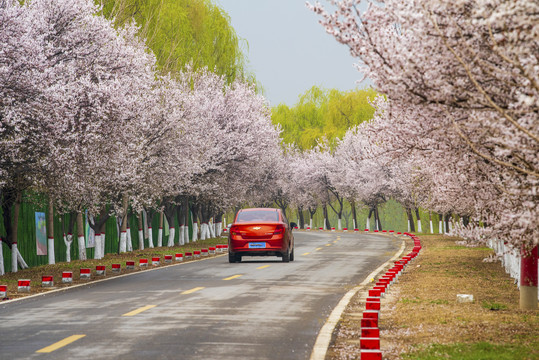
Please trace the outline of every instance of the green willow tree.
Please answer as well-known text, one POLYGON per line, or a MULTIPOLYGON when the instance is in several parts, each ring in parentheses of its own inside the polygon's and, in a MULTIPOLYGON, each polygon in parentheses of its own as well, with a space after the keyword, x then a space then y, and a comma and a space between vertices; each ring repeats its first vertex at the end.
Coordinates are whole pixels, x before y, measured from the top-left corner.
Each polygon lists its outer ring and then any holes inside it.
POLYGON ((119 26, 134 20, 140 28, 140 36, 144 38, 148 46, 157 57, 158 65, 163 73, 174 73, 182 69, 185 65, 190 63, 195 69, 206 67, 218 74, 226 77, 228 84, 239 78, 256 83, 253 75, 246 73, 246 59, 243 52, 242 45, 247 45, 237 35, 226 12, 210 0, 95 0, 103 6, 103 14, 109 18, 115 18, 115 22, 119 26))
POLYGON ((370 105, 369 100, 373 100, 377 94, 375 90, 369 89, 342 91, 334 89, 327 90, 314 86, 300 96, 296 105, 292 107, 282 104, 272 108, 272 120, 274 124, 280 124, 283 130, 282 134, 283 142, 287 144, 294 144, 299 148, 303 150, 312 148, 320 141, 328 140, 331 147, 337 138, 341 138, 348 129, 372 118, 375 109, 370 105))

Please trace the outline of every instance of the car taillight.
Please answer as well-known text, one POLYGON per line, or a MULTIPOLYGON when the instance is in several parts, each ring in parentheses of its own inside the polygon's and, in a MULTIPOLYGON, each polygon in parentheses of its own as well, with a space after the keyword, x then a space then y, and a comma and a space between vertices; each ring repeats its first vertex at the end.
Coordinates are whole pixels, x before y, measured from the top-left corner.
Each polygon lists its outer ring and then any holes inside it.
POLYGON ((240 233, 238 227, 232 226, 230 229, 230 234, 233 235, 240 235, 240 233))
POLYGON ((273 234, 275 235, 279 235, 283 234, 285 229, 283 225, 277 225, 273 234))

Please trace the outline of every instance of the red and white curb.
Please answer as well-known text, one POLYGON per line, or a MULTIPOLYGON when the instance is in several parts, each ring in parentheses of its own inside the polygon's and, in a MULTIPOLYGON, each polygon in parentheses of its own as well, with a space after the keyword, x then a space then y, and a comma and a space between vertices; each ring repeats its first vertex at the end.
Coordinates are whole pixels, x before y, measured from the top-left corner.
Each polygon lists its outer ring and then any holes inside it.
MULTIPOLYGON (((4 299, 1 304, 16 302, 35 297, 48 295, 52 293, 66 291, 75 288, 89 285, 104 281, 107 281, 123 277, 137 274, 139 272, 130 272, 132 271, 110 277, 104 277, 98 280, 68 286, 49 290, 49 291, 12 299, 7 299, 8 295, 8 285, 0 285, 0 300, 4 299)), ((18 292, 30 292, 31 279, 18 279, 18 292)), ((62 271, 62 283, 73 284, 73 271, 62 271)), ((91 268, 80 268, 80 279, 91 279, 91 268)), ((135 266, 135 261, 126 261, 126 270, 134 270, 135 266)), ((121 264, 112 264, 111 267, 113 272, 121 272, 121 264)), ((167 267, 157 267, 157 266, 143 271, 151 271, 164 269, 167 267)), ((42 286, 44 279, 53 283, 53 277, 43 276, 42 279, 42 286)), ((171 264, 168 266, 174 266, 188 264, 183 262, 178 262, 175 264, 171 264)), ((225 253, 228 249, 228 245, 220 245, 225 253)), ((207 256, 199 261, 210 260, 214 256, 207 256)), ((168 256, 172 262, 172 255, 166 255, 165 255, 165 263, 168 256)), ((99 264, 96 268, 96 275, 101 268, 99 264)), ((146 268, 148 264, 148 259, 139 259, 145 261, 146 268)), ((183 254, 175 254, 177 256, 183 254)))
MULTIPOLYGON (((342 315, 352 298, 371 281, 371 279, 375 278, 388 266, 393 263, 393 267, 386 271, 386 273, 374 287, 368 291, 368 296, 366 304, 369 308, 365 310, 361 322, 361 328, 362 334, 360 339, 361 355, 361 360, 374 359, 382 359, 382 355, 379 344, 380 341, 378 324, 380 303, 380 299, 394 280, 402 271, 407 263, 417 256, 421 248, 419 240, 413 234, 403 233, 414 240, 414 248, 412 252, 401 259, 397 261, 405 249, 405 241, 403 241, 401 247, 393 257, 379 267, 366 277, 364 281, 354 288, 346 293, 331 313, 326 322, 321 329, 316 340, 311 355, 310 360, 324 360, 332 338, 333 333, 342 315)), ((370 231, 365 228, 365 232, 370 231)))
POLYGON ((79 270, 80 278, 81 279, 85 279, 89 280, 91 277, 91 269, 89 268, 82 268, 79 270))
POLYGON ((399 260, 393 260, 393 266, 389 269, 381 276, 373 287, 368 292, 368 296, 365 303, 365 308, 361 322, 361 336, 360 338, 361 360, 382 360, 382 352, 380 348, 380 340, 378 323, 380 314, 380 298, 384 296, 389 291, 390 287, 404 270, 407 264, 413 260, 418 255, 421 248, 420 240, 414 235, 405 232, 404 235, 409 236, 414 242, 413 250, 399 260))
POLYGON ((31 286, 30 284, 31 280, 29 279, 19 279, 18 282, 18 292, 30 292, 30 288, 31 286))
POLYGON ((42 287, 53 287, 54 285, 54 280, 52 275, 42 275, 42 287))

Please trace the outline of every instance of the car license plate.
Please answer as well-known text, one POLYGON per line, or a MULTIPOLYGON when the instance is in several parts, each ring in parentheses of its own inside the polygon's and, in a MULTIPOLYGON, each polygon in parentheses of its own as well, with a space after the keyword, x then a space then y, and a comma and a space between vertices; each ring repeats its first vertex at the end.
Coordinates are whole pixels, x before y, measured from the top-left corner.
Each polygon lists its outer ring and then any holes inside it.
POLYGON ((266 243, 264 242, 251 242, 253 243, 249 243, 249 248, 264 248, 266 247, 266 243))

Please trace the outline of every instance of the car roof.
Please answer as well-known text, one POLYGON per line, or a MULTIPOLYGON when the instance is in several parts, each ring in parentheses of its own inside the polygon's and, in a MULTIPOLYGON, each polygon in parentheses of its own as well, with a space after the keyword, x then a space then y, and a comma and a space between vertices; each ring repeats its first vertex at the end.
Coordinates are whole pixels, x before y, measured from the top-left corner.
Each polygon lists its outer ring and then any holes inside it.
POLYGON ((277 211, 277 212, 281 209, 271 208, 248 208, 246 209, 242 209, 238 210, 241 212, 246 211, 277 211))

